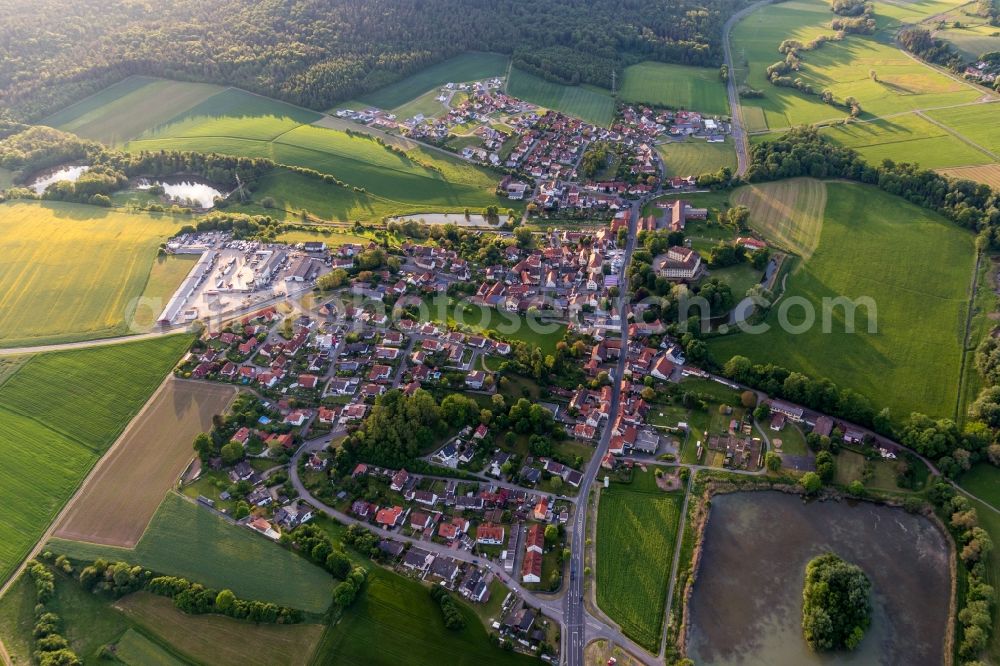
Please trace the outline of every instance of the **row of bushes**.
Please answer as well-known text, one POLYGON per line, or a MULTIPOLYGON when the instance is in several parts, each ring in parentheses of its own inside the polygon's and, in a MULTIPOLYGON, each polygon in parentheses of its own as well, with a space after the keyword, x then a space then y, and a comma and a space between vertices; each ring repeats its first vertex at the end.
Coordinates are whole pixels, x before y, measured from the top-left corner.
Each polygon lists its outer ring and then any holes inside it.
POLYGON ((45 565, 36 561, 30 561, 27 567, 27 572, 34 584, 36 592, 35 623, 32 633, 35 651, 33 657, 40 666, 76 666, 82 662, 69 646, 68 641, 61 635, 62 621, 58 615, 47 608, 47 604, 51 600, 55 590, 55 580, 52 571, 45 565))
POLYGON ((442 587, 434 585, 430 591, 431 597, 439 604, 442 614, 445 627, 450 630, 455 631, 460 631, 466 627, 466 619, 459 607, 447 590, 442 587))
POLYGON ((981 663, 975 660, 988 644, 993 621, 994 588, 987 583, 986 561, 993 548, 993 543, 988 533, 978 525, 977 511, 966 497, 957 494, 952 486, 940 482, 931 490, 931 500, 948 516, 948 524, 960 549, 959 555, 966 572, 965 598, 957 617, 961 630, 961 638, 957 650, 967 666, 981 663))
POLYGON ((155 576, 149 570, 123 562, 111 563, 101 558, 86 566, 80 571, 79 580, 84 589, 116 598, 141 590, 171 598, 178 609, 189 614, 217 613, 243 620, 249 620, 257 623, 288 624, 302 622, 301 611, 268 602, 238 599, 232 591, 226 589, 218 591, 180 577, 168 576, 155 576))

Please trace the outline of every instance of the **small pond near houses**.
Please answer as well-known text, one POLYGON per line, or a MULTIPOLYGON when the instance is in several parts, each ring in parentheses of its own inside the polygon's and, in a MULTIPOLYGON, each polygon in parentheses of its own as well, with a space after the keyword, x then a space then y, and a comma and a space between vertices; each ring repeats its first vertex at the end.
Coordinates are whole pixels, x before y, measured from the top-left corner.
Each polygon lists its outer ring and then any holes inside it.
POLYGON ((700 666, 766 665, 770 666, 845 665, 937 666, 943 662, 951 589, 948 540, 928 518, 865 502, 804 502, 796 495, 768 491, 724 494, 713 496, 700 566, 689 607, 688 655, 700 666), (830 551, 861 567, 872 581, 873 624, 855 652, 818 654, 811 651, 801 634, 802 590, 805 566, 812 557, 830 551))

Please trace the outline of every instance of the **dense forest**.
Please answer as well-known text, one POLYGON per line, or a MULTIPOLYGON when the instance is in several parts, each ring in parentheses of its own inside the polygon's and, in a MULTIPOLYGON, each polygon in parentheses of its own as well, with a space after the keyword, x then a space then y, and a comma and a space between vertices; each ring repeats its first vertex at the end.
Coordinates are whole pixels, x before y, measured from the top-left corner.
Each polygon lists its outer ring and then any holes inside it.
POLYGON ((721 25, 743 0, 368 0, 176 0, 164 4, 143 0, 39 0, 28 10, 16 0, 0 0, 0 98, 17 119, 36 119, 128 75, 139 74, 230 84, 320 110, 384 85, 457 53, 478 50, 515 54, 517 63, 549 79, 607 85, 610 68, 639 58, 717 66, 721 60, 721 25))

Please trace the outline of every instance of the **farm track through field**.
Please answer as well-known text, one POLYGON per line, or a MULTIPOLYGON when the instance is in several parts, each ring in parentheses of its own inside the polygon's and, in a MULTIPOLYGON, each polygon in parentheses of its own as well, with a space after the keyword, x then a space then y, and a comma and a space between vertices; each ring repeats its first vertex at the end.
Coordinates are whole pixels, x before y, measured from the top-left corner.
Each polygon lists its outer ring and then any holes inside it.
POLYGON ((915 112, 918 116, 942 129, 957 138, 961 141, 981 152, 996 161, 1000 161, 1000 156, 975 142, 957 131, 930 117, 921 110, 915 112))
MULTIPOLYGON (((665 627, 669 624, 672 609, 672 605, 677 578, 680 559, 683 548, 683 540, 685 533, 689 504, 695 473, 690 473, 686 485, 684 498, 680 510, 680 517, 670 574, 663 621, 665 627)), ((661 660, 665 658, 668 631, 663 629, 660 648, 658 655, 661 660)))
POLYGON ((976 260, 973 271, 966 311, 962 348, 962 354, 959 372, 959 389, 957 393, 953 420, 960 422, 960 410, 964 394, 965 377, 969 370, 970 340, 973 320, 975 313, 975 305, 978 283, 979 272, 983 256, 982 252, 977 252, 976 260))

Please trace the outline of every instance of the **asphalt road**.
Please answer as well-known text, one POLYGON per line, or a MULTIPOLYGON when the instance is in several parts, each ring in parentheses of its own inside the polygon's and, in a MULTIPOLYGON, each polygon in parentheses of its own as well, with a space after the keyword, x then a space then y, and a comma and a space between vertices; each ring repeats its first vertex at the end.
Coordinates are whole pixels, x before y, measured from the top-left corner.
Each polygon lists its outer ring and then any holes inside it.
MULTIPOLYGON (((584 666, 584 651, 587 641, 585 619, 587 615, 584 604, 584 568, 586 504, 592 484, 600 470, 601 462, 608 450, 612 429, 620 408, 621 389, 628 349, 628 317, 621 316, 621 333, 622 347, 612 392, 612 399, 607 421, 596 449, 585 472, 579 493, 581 500, 573 517, 570 533, 572 553, 570 568, 570 579, 565 599, 563 632, 563 648, 564 662, 570 666, 584 666)), ((636 230, 644 200, 633 205, 627 244, 620 279, 619 311, 625 313, 627 294, 626 273, 636 242, 637 235, 636 230)))

